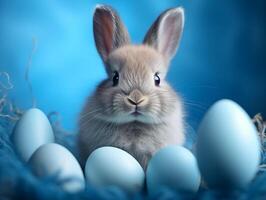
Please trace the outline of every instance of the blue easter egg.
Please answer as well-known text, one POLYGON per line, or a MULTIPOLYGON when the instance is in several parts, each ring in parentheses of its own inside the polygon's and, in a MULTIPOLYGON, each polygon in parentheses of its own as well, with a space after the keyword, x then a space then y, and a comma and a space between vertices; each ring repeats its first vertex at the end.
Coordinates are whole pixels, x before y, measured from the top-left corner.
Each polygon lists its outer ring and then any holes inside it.
POLYGON ((128 192, 132 193, 141 191, 144 185, 145 175, 143 170, 141 166, 136 159, 126 152, 120 149, 113 147, 108 146, 102 147, 97 149, 91 153, 87 160, 85 167, 85 175, 87 180, 89 184, 95 187, 101 187, 116 186, 121 188, 128 192))
POLYGON ((34 152, 37 149, 42 145, 48 143, 54 142, 54 134, 52 128, 48 119, 44 113, 40 110, 36 108, 33 108, 28 110, 23 114, 21 118, 17 123, 12 134, 11 139, 14 145, 15 149, 18 154, 24 161, 28 161, 28 160, 34 152))
POLYGON ((39 147, 33 154, 29 160, 29 163, 33 171, 37 176, 42 177, 54 176, 59 183, 62 188, 63 189, 68 192, 74 193, 84 189, 85 187, 85 182, 83 173, 81 168, 77 160, 69 150, 62 146, 58 144, 52 143, 48 143, 50 144, 45 144, 39 147))
POLYGON ((260 162, 260 144, 257 131, 252 121, 246 112, 236 103, 230 100, 225 99, 217 102, 208 110, 201 123, 198 130, 198 137, 196 147, 196 153, 201 174, 209 187, 228 189, 245 187, 254 177, 258 169, 258 166, 260 162))
POLYGON ((201 177, 200 179, 200 174, 198 168, 196 159, 192 153, 187 149, 181 146, 168 146, 158 151, 154 156, 153 156, 148 165, 146 173, 147 186, 149 194, 154 194, 162 188, 166 187, 175 191, 188 192, 196 192, 199 188, 201 177))

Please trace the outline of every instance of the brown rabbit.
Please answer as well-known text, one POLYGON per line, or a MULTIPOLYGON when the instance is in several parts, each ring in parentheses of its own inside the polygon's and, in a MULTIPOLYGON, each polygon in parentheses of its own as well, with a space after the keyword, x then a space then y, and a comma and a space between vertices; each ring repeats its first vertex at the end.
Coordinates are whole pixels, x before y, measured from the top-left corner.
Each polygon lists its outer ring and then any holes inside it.
POLYGON ((139 45, 131 45, 128 33, 117 13, 111 7, 102 5, 96 7, 93 20, 94 37, 97 49, 103 61, 108 75, 107 79, 101 82, 95 92, 87 101, 80 117, 79 126, 78 146, 80 151, 81 161, 83 167, 87 158, 93 150, 103 146, 113 146, 125 150, 137 159, 144 169, 146 169, 147 163, 153 154, 162 147, 172 144, 183 144, 185 139, 183 131, 183 117, 182 100, 168 84, 165 78, 171 58, 175 55, 182 33, 184 21, 184 11, 180 7, 167 10, 160 15, 151 27, 145 37, 143 44, 139 45))

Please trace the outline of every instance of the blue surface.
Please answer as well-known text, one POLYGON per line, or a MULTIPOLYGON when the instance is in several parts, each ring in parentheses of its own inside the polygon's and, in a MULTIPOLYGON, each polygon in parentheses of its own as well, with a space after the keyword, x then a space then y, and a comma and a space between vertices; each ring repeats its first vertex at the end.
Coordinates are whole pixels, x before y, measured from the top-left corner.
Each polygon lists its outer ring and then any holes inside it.
POLYGON ((37 39, 37 49, 33 56, 30 77, 33 87, 34 95, 37 100, 37 106, 47 113, 56 110, 62 114, 64 128, 75 131, 78 114, 86 98, 94 89, 98 82, 102 80, 106 75, 100 59, 95 49, 92 31, 92 16, 94 7, 98 3, 107 3, 117 9, 128 28, 134 42, 140 43, 149 27, 158 15, 165 9, 179 5, 184 6, 186 19, 184 33, 179 51, 172 64, 168 79, 175 89, 181 93, 185 100, 188 119, 189 123, 195 128, 207 108, 215 101, 222 98, 229 98, 234 100, 244 107, 251 116, 260 111, 266 115, 265 101, 266 97, 266 83, 265 79, 266 67, 265 51, 266 45, 265 31, 266 27, 266 2, 262 0, 249 1, 245 0, 233 0, 219 1, 207 0, 203 1, 167 0, 161 1, 147 0, 143 1, 129 0, 125 1, 105 0, 100 1, 92 0, 79 0, 75 1, 65 0, 29 0, 25 1, 15 0, 0 0, 0 71, 6 71, 10 74, 15 86, 10 95, 18 106, 24 108, 29 108, 31 104, 29 92, 24 79, 25 68, 32 49, 32 37, 37 39))

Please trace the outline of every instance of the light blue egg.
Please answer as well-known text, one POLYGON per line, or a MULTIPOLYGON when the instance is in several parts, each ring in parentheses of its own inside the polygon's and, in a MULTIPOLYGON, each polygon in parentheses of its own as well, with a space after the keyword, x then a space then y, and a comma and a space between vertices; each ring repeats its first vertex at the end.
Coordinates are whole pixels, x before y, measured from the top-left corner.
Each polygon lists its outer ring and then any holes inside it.
POLYGON ((200 179, 200 174, 198 168, 196 159, 192 153, 187 149, 181 146, 168 146, 158 151, 152 158, 149 163, 147 168, 146 175, 147 186, 149 194, 155 194, 162 188, 167 187, 175 191, 188 192, 196 192, 199 188, 201 177, 200 179))
POLYGON ((201 173, 203 178, 207 183, 209 187, 222 188, 241 188, 246 186, 253 178, 257 172, 260 161, 260 144, 256 129, 247 113, 236 103, 227 99, 216 102, 208 111, 202 121, 198 130, 198 136, 196 148, 197 153, 196 153, 201 173))
POLYGON ((37 148, 44 144, 54 142, 54 136, 52 128, 49 121, 44 113, 40 110, 36 108, 33 108, 26 111, 21 118, 17 123, 12 134, 11 139, 17 152, 21 158, 25 161, 29 161, 28 160, 37 148))
POLYGON ((145 175, 143 170, 141 166, 136 159, 126 152, 120 149, 113 147, 108 146, 102 147, 97 149, 91 153, 87 160, 85 168, 85 175, 87 180, 89 184, 95 187, 117 186, 123 189, 128 192, 132 193, 141 191, 143 188, 145 179, 145 175))
POLYGON ((83 173, 81 167, 76 159, 69 150, 62 146, 58 144, 52 143, 48 143, 50 144, 45 144, 38 148, 33 154, 29 160, 29 163, 33 171, 37 176, 42 177, 47 176, 53 176, 57 178, 56 181, 60 182, 60 185, 65 191, 73 193, 85 189, 85 181, 83 173))

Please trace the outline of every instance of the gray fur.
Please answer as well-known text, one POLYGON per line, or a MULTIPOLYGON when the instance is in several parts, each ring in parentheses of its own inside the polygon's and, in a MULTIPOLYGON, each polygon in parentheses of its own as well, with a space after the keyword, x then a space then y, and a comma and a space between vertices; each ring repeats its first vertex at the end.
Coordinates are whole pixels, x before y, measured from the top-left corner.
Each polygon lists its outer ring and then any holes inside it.
MULTIPOLYGON (((185 138, 183 128, 183 109, 182 100, 168 84, 164 78, 168 70, 169 57, 164 55, 151 45, 128 45, 124 43, 113 49, 107 56, 104 61, 108 74, 108 78, 100 83, 93 95, 89 97, 81 113, 79 121, 79 135, 78 140, 80 151, 82 165, 84 166, 86 159, 93 150, 103 146, 112 146, 120 148, 126 151, 136 158, 145 170, 149 160, 154 153, 161 148, 170 144, 183 144, 185 138), (138 108, 142 115, 138 116, 134 116, 130 114, 136 107, 129 103, 129 98, 137 102, 141 100, 138 108), (112 76, 114 71, 119 71, 119 84, 113 88, 112 81, 112 76), (154 73, 159 73, 161 80, 160 86, 155 86, 154 81, 154 73)), ((116 19, 115 23, 120 27, 124 27, 118 16, 112 16, 116 19)), ((95 41, 97 48, 104 48, 98 43, 101 39, 95 41)), ((118 38, 119 41, 125 41, 125 38, 118 38)), ((127 37, 124 33, 118 37, 127 37)), ((117 15, 113 10, 111 15, 117 15)))

